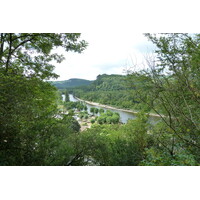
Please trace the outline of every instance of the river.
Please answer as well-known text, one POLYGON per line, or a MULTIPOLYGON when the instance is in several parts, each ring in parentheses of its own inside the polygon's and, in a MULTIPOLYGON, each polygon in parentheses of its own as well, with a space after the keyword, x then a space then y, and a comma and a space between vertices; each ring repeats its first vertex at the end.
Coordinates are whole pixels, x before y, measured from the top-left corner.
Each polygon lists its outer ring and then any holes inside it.
MULTIPOLYGON (((86 105, 88 110, 87 110, 91 115, 90 110, 90 108, 93 107, 95 107, 99 109, 101 108, 105 110, 106 112, 106 110, 110 110, 114 112, 116 112, 120 114, 120 121, 123 123, 128 123, 126 122, 130 119, 135 119, 137 117, 136 114, 124 111, 119 110, 112 108, 113 109, 109 108, 105 108, 97 105, 92 105, 88 103, 87 104, 84 100, 85 105, 86 105)), ((154 124, 159 121, 160 118, 155 116, 149 116, 149 120, 151 124, 154 124)), ((73 102, 79 101, 79 100, 75 98, 72 94, 69 94, 69 100, 73 102)), ((63 98, 64 100, 64 97, 63 98)))

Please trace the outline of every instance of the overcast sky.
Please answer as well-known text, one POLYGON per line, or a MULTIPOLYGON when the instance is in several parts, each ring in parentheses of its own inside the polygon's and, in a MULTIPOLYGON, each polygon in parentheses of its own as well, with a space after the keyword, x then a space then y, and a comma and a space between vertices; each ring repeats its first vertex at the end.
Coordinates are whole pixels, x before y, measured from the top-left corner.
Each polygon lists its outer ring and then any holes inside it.
POLYGON ((81 38, 87 41, 89 44, 86 50, 82 54, 71 52, 64 52, 59 49, 59 53, 61 53, 65 56, 65 60, 61 64, 55 63, 53 64, 56 66, 55 71, 60 77, 56 80, 66 80, 72 78, 81 78, 91 80, 95 80, 99 74, 125 74, 124 71, 135 64, 140 68, 142 63, 144 59, 143 58, 146 53, 152 52, 153 48, 152 43, 147 40, 142 33, 125 33, 105 32, 103 33, 82 33, 81 38))

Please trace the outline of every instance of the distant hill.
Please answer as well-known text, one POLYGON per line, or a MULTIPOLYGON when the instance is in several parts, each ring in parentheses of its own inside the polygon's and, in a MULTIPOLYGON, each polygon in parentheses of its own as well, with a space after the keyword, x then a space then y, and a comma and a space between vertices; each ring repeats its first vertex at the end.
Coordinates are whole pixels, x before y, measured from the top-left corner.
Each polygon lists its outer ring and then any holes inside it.
POLYGON ((74 87, 85 86, 90 85, 93 81, 83 79, 73 78, 72 79, 61 81, 51 81, 51 84, 58 88, 59 89, 74 88, 74 87))
POLYGON ((126 83, 125 84, 126 80, 125 81, 126 76, 122 75, 113 74, 109 75, 105 74, 102 74, 97 76, 96 80, 90 82, 90 84, 86 85, 76 86, 78 87, 73 87, 71 91, 79 90, 79 89, 86 92, 93 91, 110 91, 127 90, 126 83))
POLYGON ((114 74, 109 75, 105 74, 101 74, 103 75, 98 75, 96 80, 92 83, 91 87, 93 86, 96 88, 94 89, 92 90, 94 91, 107 91, 122 90, 127 89, 125 85, 125 77, 127 76, 114 74))
POLYGON ((99 75, 98 75, 96 80, 92 82, 92 84, 85 86, 80 87, 72 88, 70 92, 74 94, 78 98, 94 102, 97 102, 102 104, 109 105, 121 108, 131 109, 135 109, 139 102, 134 98, 133 93, 133 88, 130 89, 130 88, 127 81, 127 76, 123 75, 111 74, 112 75, 103 74, 99 75))

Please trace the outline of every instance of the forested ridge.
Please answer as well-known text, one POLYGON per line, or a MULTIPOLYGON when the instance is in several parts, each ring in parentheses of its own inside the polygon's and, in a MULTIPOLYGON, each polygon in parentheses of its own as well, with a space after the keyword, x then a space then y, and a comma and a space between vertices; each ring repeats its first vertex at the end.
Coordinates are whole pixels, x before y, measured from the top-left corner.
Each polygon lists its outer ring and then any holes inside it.
POLYGON ((77 97, 86 100, 103 104, 110 105, 120 108, 133 109, 140 109, 140 105, 137 103, 139 103, 133 95, 133 88, 130 88, 127 81, 127 76, 123 75, 114 75, 101 74, 103 75, 98 75, 96 80, 91 84, 85 87, 86 86, 77 87, 68 91, 72 93, 77 97))
POLYGON ((62 81, 50 81, 50 83, 56 87, 56 88, 61 89, 71 88, 80 86, 89 85, 94 81, 92 81, 83 79, 73 78, 68 80, 62 81))
POLYGON ((60 63, 64 59, 62 55, 53 54, 51 50, 57 47, 61 47, 68 51, 83 52, 87 46, 87 42, 80 39, 80 34, 57 34, 25 33, 21 34, 1 33, 0 38, 0 139, 0 165, 89 165, 113 166, 138 165, 152 165, 156 166, 171 165, 199 165, 200 161, 200 44, 200 34, 144 34, 157 47, 153 57, 147 59, 148 69, 130 73, 126 76, 118 75, 99 75, 96 80, 89 85, 59 91, 46 80, 58 76, 53 72, 54 66, 50 64, 53 59, 60 63), (65 103, 60 99, 63 91, 73 92, 76 96, 87 100, 129 109, 134 109, 138 111, 137 118, 129 121, 124 125, 112 120, 118 116, 110 112, 105 113, 98 118, 106 120, 93 120, 91 127, 80 132, 80 125, 74 117, 75 110, 87 118, 87 111, 84 106, 78 103, 73 105, 66 97, 65 103), (154 112, 159 115, 161 120, 155 124, 150 124, 148 120, 148 112, 154 112))

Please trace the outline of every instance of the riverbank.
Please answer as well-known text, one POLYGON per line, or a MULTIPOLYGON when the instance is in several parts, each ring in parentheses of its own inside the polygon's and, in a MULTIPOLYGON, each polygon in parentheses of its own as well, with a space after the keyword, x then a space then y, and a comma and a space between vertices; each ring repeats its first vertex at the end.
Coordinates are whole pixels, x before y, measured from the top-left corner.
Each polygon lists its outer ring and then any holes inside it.
MULTIPOLYGON (((93 106, 97 106, 108 109, 116 110, 125 112, 135 114, 139 113, 137 112, 139 111, 134 111, 130 110, 122 109, 111 106, 106 105, 95 102, 88 101, 78 98, 74 96, 74 98, 80 101, 84 102, 93 106)), ((155 113, 149 113, 149 116, 156 117, 164 117, 163 115, 153 114, 155 113)))

